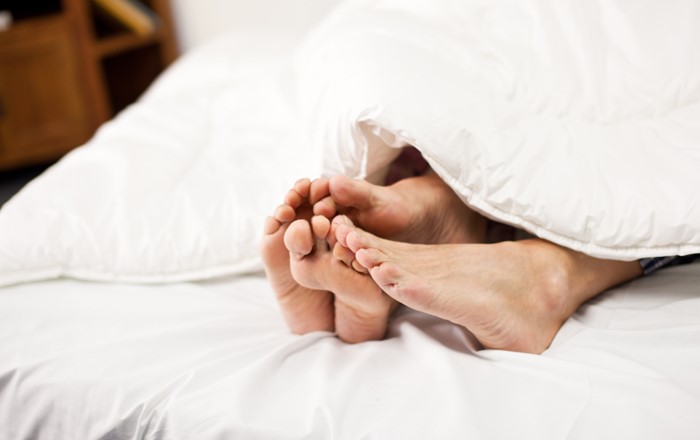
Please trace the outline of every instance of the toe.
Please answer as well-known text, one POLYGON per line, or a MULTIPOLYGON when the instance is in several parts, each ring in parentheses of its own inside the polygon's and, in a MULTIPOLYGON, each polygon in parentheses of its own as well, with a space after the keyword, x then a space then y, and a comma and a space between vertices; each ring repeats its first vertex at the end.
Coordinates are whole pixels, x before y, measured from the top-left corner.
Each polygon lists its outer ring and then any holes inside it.
POLYGON ((314 238, 312 233, 311 226, 306 220, 295 220, 288 228, 284 236, 284 243, 287 249, 293 256, 300 257, 306 256, 312 252, 314 244, 314 238))
POLYGON ((348 248, 347 239, 348 235, 354 230, 352 228, 345 225, 340 224, 336 224, 335 231, 335 237, 338 243, 342 246, 348 248))
POLYGON ((351 266, 353 261, 355 260, 355 254, 347 248, 338 243, 333 247, 333 254, 335 258, 341 261, 347 265, 347 266, 351 266))
POLYGON ((315 216, 311 218, 311 228, 313 233, 315 244, 316 251, 319 253, 323 253, 328 252, 331 248, 329 242, 327 241, 327 237, 330 233, 331 225, 330 221, 326 217, 320 216, 315 216))
POLYGON ((346 216, 344 215, 338 215, 333 218, 332 223, 338 225, 350 226, 354 226, 354 224, 352 220, 346 216))
POLYGON ((373 235, 359 229, 355 228, 345 234, 345 241, 347 245, 352 251, 356 252, 361 249, 370 248, 379 248, 381 244, 379 240, 373 235))
POLYGON ((264 234, 268 235, 273 234, 278 231, 281 226, 281 223, 273 217, 267 217, 264 224, 264 234))
POLYGON ((366 268, 360 264, 357 260, 353 260, 351 263, 351 266, 356 272, 364 274, 368 273, 368 272, 367 268, 366 268))
POLYGON ((394 288, 404 278, 405 274, 403 270, 397 265, 391 262, 386 262, 384 263, 373 267, 370 271, 372 277, 384 290, 394 288))
POLYGON ((315 202, 313 206, 313 210, 314 214, 318 215, 322 215, 330 219, 335 215, 337 211, 337 207, 334 200, 329 196, 327 196, 317 202, 315 202))
POLYGON ((278 222, 283 223, 287 223, 292 221, 295 217, 295 212, 293 208, 289 205, 283 204, 278 207, 275 211, 273 216, 278 222))
POLYGON ((347 217, 343 215, 338 215, 333 219, 332 224, 332 230, 335 240, 345 247, 348 247, 346 241, 347 236, 353 229, 353 224, 351 220, 347 217))
POLYGON ((328 179, 324 178, 318 178, 312 182, 310 186, 309 199, 310 203, 314 204, 326 197, 330 195, 329 184, 328 179))
POLYGON ((264 231, 264 235, 260 241, 259 252, 265 266, 266 272, 276 278, 280 273, 289 272, 289 253, 285 247, 283 239, 288 224, 282 224, 272 217, 269 217, 265 222, 264 231))
POLYGON ((382 252, 376 249, 359 249, 355 254, 355 258, 358 263, 367 269, 371 269, 388 261, 388 257, 382 252))
POLYGON ((337 245, 336 232, 337 225, 336 225, 332 223, 330 225, 330 229, 326 237, 326 240, 330 249, 335 249, 333 248, 337 245))
POLYGON ((341 175, 338 175, 331 178, 329 185, 330 194, 339 205, 347 207, 352 207, 360 209, 370 208, 371 204, 373 185, 363 180, 353 180, 341 175))
POLYGON ((309 196, 310 191, 311 183, 310 179, 306 178, 302 178, 297 181, 294 186, 294 190, 303 198, 305 198, 309 196))
POLYGON ((325 217, 317 215, 317 216, 312 217, 311 222, 312 230, 315 237, 321 239, 325 239, 329 233, 331 226, 330 221, 325 217))
POLYGON ((304 201, 304 197, 300 194, 294 189, 290 189, 286 194, 284 199, 284 203, 295 209, 299 207, 304 201))

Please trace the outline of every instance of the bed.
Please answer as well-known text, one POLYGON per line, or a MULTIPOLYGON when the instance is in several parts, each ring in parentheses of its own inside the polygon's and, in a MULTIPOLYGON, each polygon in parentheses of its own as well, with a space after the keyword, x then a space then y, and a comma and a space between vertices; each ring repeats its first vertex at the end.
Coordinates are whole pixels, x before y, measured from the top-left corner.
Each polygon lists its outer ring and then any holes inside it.
POLYGON ((700 337, 700 264, 676 267, 610 291, 582 307, 562 328, 549 350, 540 356, 493 350, 475 351, 477 345, 468 332, 448 322, 407 309, 398 311, 386 340, 347 346, 329 333, 289 335, 264 276, 255 275, 205 282, 151 286, 58 280, 5 287, 0 294, 2 383, 0 394, 0 437, 10 439, 190 439, 252 438, 256 439, 459 438, 547 438, 696 439, 695 427, 700 405, 700 355, 696 345, 700 337))
MULTIPOLYGON (((102 129, 94 139, 35 180, 0 211, 0 429, 0 439, 416 439, 429 438, 618 439, 695 438, 700 395, 700 263, 672 267, 612 289, 582 306, 562 327, 548 350, 540 355, 481 349, 467 329, 404 307, 396 312, 385 340, 348 345, 326 332, 290 335, 280 315, 256 252, 263 220, 296 177, 331 171, 370 175, 369 159, 391 160, 393 150, 412 135, 389 139, 376 129, 370 133, 386 141, 387 149, 374 149, 370 138, 361 152, 326 154, 317 147, 329 139, 326 132, 296 141, 300 124, 291 124, 295 104, 324 105, 290 86, 304 69, 288 62, 298 41, 285 33, 233 33, 189 54, 164 74, 140 101, 102 129)), ((499 219, 593 255, 626 259, 672 250, 685 254, 697 250, 696 210, 685 212, 690 226, 678 229, 676 242, 665 242, 662 235, 624 230, 611 239, 605 226, 615 229, 615 212, 600 225, 601 234, 570 236, 556 225, 535 224, 536 215, 499 219)), ((484 194, 466 184, 460 196, 485 214, 495 218, 511 200, 489 205, 484 194)), ((451 173, 438 153, 427 158, 448 181, 451 173)), ((663 228, 665 217, 655 217, 654 227, 663 228)), ((398 7, 395 2, 384 2, 387 10, 398 7)))

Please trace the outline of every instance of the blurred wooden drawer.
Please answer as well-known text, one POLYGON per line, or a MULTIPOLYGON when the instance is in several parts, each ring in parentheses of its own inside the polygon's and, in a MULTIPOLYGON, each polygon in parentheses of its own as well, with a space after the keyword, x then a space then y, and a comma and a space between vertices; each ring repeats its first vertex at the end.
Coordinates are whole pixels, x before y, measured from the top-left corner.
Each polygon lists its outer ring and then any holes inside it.
POLYGON ((85 94, 75 38, 67 21, 60 15, 18 24, 6 32, 0 32, 0 170, 18 167, 26 164, 50 161, 59 157, 71 149, 84 143, 94 131, 96 123, 91 116, 88 98, 85 94))

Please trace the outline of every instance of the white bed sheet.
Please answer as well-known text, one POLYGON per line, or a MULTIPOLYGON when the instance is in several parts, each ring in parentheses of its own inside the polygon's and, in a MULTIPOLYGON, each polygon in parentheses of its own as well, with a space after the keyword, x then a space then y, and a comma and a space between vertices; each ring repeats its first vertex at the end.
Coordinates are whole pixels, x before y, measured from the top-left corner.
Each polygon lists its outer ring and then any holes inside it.
POLYGON ((0 288, 0 439, 387 439, 464 438, 573 439, 612 438, 621 439, 696 438, 700 404, 700 263, 666 270, 617 288, 584 306, 563 327, 549 350, 540 356, 489 350, 474 352, 475 344, 469 333, 451 323, 403 308, 392 322, 388 340, 347 346, 326 332, 297 336, 287 333, 264 277, 253 276, 210 282, 149 286, 57 280, 0 288))

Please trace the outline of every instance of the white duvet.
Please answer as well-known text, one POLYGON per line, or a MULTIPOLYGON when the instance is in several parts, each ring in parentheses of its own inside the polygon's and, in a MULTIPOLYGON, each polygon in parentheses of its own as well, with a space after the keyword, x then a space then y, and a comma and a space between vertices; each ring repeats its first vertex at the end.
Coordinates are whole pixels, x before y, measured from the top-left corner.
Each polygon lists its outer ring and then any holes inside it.
POLYGON ((83 279, 155 282, 204 279, 258 269, 257 242, 263 222, 296 177, 338 173, 359 177, 379 176, 404 144, 416 145, 434 168, 469 205, 492 218, 524 228, 539 236, 598 257, 625 259, 700 252, 700 204, 697 197, 700 161, 700 9, 693 0, 679 0, 671 3, 626 1, 571 3, 551 1, 352 1, 344 3, 300 45, 287 35, 235 35, 179 62, 142 100, 101 129, 97 136, 29 185, 0 211, 0 285, 64 276, 83 279))
POLYGON ((494 219, 516 225, 546 239, 601 258, 623 259, 692 253, 700 251, 700 202, 696 190, 700 185, 700 9, 696 0, 638 2, 633 0, 570 2, 530 0, 440 0, 436 1, 370 0, 347 3, 314 32, 295 59, 305 130, 312 145, 325 149, 325 170, 364 178, 384 168, 393 157, 389 148, 409 144, 418 147, 436 172, 470 205, 494 219))

